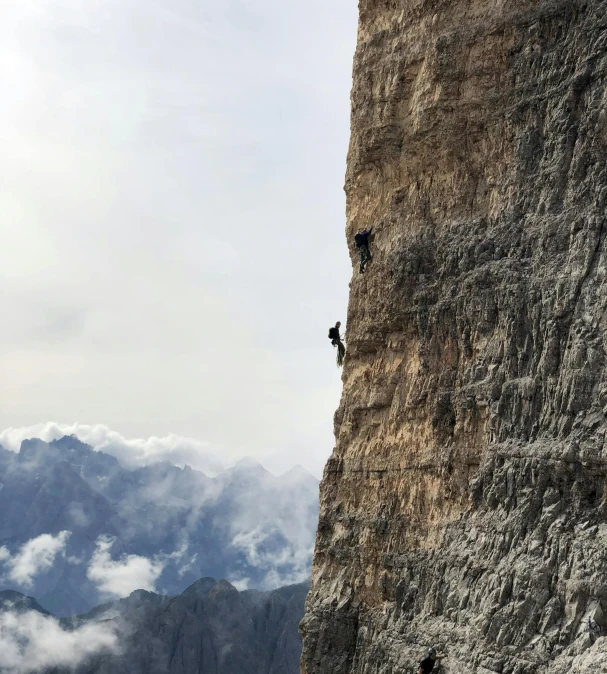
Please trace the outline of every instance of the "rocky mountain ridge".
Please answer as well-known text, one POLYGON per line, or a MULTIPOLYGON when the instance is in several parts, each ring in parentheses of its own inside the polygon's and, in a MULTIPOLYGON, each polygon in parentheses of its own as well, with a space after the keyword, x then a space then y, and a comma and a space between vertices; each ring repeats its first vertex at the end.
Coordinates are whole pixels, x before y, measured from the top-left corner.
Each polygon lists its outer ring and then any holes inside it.
MULTIPOLYGON (((178 596, 174 597, 142 591, 133 592, 129 597, 99 606, 87 614, 61 620, 61 627, 67 631, 98 624, 114 629, 119 636, 117 653, 99 652, 73 669, 52 668, 52 674, 144 674, 297 674, 302 644, 297 628, 303 614, 305 597, 310 585, 304 584, 285 587, 269 592, 247 591, 239 592, 225 580, 217 582, 210 577, 198 580, 178 596)), ((33 598, 5 591, 0 593, 0 610, 33 611, 49 616, 33 598)), ((6 647, 6 635, 0 634, 0 646, 6 647)))
POLYGON ((346 180, 348 242, 357 230, 374 224, 373 259, 363 276, 356 272, 351 282, 343 397, 335 418, 336 447, 324 473, 312 582, 304 623, 303 674, 388 674, 414 670, 430 644, 449 653, 440 666, 445 674, 585 674, 607 670, 607 458, 606 441, 607 365, 607 252, 605 248, 607 195, 607 3, 603 0, 524 0, 520 2, 404 0, 361 0, 352 100, 352 132, 346 180), (594 620, 604 633, 588 629, 594 620))

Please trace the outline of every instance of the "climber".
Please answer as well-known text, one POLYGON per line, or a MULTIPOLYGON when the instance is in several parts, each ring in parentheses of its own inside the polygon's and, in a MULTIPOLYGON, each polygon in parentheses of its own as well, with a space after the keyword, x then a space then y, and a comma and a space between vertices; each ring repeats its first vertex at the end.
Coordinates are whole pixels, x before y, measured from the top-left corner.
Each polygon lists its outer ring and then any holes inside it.
POLYGON ((428 649, 428 653, 427 657, 420 662, 419 668, 417 674, 429 674, 434 671, 435 665, 437 661, 441 659, 445 655, 438 655, 435 648, 432 647, 428 649))
POLYGON ((338 349, 337 356, 337 366, 342 367, 345 354, 345 347, 342 340, 339 330, 341 326, 341 322, 339 320, 335 325, 335 326, 329 329, 328 337, 331 339, 331 344, 338 349))
POLYGON ((367 230, 362 230, 357 233, 354 238, 355 242, 360 254, 360 273, 364 273, 366 264, 372 259, 369 248, 369 237, 374 227, 372 227, 367 230))

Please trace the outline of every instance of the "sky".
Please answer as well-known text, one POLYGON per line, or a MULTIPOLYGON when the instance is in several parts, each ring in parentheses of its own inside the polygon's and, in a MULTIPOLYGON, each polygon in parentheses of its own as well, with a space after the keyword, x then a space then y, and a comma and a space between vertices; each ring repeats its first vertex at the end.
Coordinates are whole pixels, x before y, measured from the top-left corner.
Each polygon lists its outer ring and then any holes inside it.
POLYGON ((0 430, 100 425, 135 443, 154 438, 182 438, 205 447, 226 463, 251 455, 277 474, 299 463, 318 477, 333 447, 332 415, 339 402, 341 380, 327 336, 328 327, 345 318, 351 265, 346 246, 343 184, 349 131, 349 95, 357 16, 355 0, 221 0, 3 0, 0 28, 0 146, 0 314, 0 430))

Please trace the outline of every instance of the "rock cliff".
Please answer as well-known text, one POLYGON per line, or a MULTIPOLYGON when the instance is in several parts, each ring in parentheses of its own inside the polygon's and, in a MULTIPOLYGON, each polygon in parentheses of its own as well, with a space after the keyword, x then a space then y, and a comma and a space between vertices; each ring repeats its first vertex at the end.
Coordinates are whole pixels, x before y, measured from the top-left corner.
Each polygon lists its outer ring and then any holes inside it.
POLYGON ((605 247, 607 192, 607 1, 597 0, 362 0, 352 96, 352 133, 346 181, 348 242, 357 230, 374 224, 373 260, 361 276, 355 263, 350 295, 342 401, 335 417, 336 448, 325 469, 311 591, 303 628, 303 674, 389 674, 414 671, 429 644, 448 652, 441 669, 446 673, 554 674, 607 672, 607 639, 589 629, 589 619, 607 629, 607 420, 607 251, 605 247))

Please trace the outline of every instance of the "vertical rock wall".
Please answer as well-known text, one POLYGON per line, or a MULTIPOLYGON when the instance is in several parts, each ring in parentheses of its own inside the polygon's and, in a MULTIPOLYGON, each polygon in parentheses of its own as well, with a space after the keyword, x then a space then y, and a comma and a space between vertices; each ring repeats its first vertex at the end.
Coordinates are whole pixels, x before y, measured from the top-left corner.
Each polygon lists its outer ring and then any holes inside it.
POLYGON ((607 640, 588 631, 588 619, 597 620, 607 634, 607 420, 607 248, 607 2, 600 0, 362 0, 352 96, 352 133, 346 182, 348 243, 359 228, 375 224, 374 258, 364 275, 358 274, 354 248, 342 401, 335 417, 336 448, 324 472, 312 587, 303 624, 303 674, 391 674, 412 672, 430 644, 448 651, 442 671, 454 674, 607 673, 607 640))

